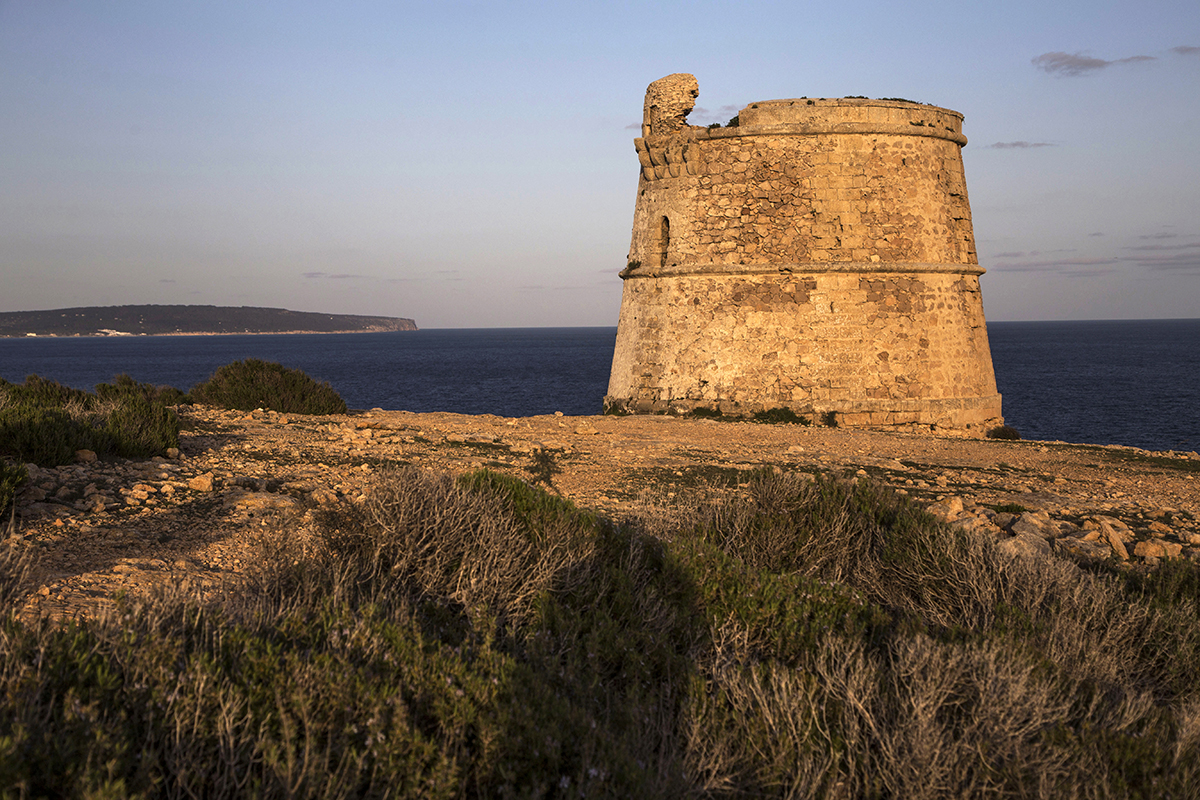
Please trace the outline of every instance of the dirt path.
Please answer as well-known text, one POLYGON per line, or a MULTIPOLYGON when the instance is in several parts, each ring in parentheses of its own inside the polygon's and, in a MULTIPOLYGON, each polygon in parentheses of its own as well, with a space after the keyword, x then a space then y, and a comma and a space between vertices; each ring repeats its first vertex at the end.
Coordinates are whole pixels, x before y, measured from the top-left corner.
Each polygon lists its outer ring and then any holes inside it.
POLYGON ((903 433, 649 417, 503 417, 375 411, 328 417, 283 416, 269 412, 241 413, 199 407, 183 410, 184 427, 179 458, 119 463, 93 462, 35 472, 18 500, 17 534, 40 548, 39 589, 31 595, 24 613, 74 617, 106 605, 113 593, 179 579, 214 592, 241 573, 254 534, 282 518, 303 530, 313 506, 357 500, 382 470, 396 463, 460 472, 486 467, 529 478, 534 452, 541 448, 555 455, 554 487, 577 504, 619 515, 647 491, 663 499, 700 486, 736 487, 755 468, 849 473, 881 480, 933 507, 945 519, 1004 538, 1013 537, 1019 517, 1039 526, 1038 535, 1055 546, 1103 558, 1116 552, 1097 531, 1108 523, 1122 536, 1131 564, 1166 556, 1200 558, 1200 456, 1081 445, 965 439, 903 433))

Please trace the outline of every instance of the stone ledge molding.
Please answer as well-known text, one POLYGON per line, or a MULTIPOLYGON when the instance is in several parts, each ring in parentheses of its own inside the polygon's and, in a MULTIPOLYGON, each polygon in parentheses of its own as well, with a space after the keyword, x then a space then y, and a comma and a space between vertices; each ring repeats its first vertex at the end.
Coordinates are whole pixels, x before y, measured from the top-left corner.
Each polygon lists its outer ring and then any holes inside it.
POLYGON ((801 263, 767 264, 741 264, 734 266, 727 266, 716 263, 691 265, 650 269, 643 266, 622 271, 619 276, 624 280, 666 277, 768 275, 778 275, 785 278, 789 275, 839 273, 876 273, 880 274, 917 273, 957 274, 975 276, 983 275, 987 270, 975 264, 856 262, 807 262, 801 263))
POLYGON ((909 124, 851 123, 812 125, 790 123, 760 126, 739 126, 734 128, 698 129, 696 135, 697 140, 778 135, 883 135, 929 137, 943 139, 965 146, 968 140, 963 134, 930 126, 918 126, 909 124))

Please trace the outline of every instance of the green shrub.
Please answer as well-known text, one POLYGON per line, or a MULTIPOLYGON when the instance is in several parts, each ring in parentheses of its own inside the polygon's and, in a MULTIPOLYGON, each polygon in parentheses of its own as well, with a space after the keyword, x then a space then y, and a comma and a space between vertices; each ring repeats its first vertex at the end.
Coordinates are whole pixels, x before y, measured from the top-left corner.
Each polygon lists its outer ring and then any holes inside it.
POLYGON ((29 375, 23 384, 12 384, 0 379, 0 393, 6 396, 9 402, 21 403, 26 402, 38 407, 54 407, 63 408, 70 404, 75 404, 82 407, 89 407, 94 401, 94 396, 85 391, 68 387, 51 380, 42 378, 36 375, 29 375))
POLYGON ((177 388, 170 386, 158 386, 146 383, 140 383, 127 374, 119 374, 114 379, 113 384, 97 384, 96 389, 96 395, 101 400, 115 400, 132 395, 140 396, 151 402, 167 406, 171 406, 190 403, 190 399, 187 394, 177 388))
POLYGON ((177 415, 163 403, 170 387, 152 387, 134 382, 126 376, 118 376, 116 387, 102 384, 97 395, 71 388, 32 375, 21 385, 0 383, 0 455, 22 462, 48 467, 71 463, 77 450, 88 449, 100 456, 143 457, 163 454, 167 448, 178 446, 179 421, 177 415))
POLYGON ((169 448, 178 447, 180 425, 176 412, 159 401, 149 399, 140 394, 130 393, 117 400, 107 415, 104 431, 109 443, 101 452, 114 454, 122 457, 133 458, 162 454, 169 448))
POLYGON ((1021 440, 1019 432, 1015 429, 1006 425, 990 428, 986 434, 987 438, 1005 440, 1021 440))
POLYGON ((0 454, 24 463, 33 463, 47 468, 73 462, 77 449, 94 449, 98 437, 96 431, 73 417, 60 407, 44 407, 29 401, 0 407, 0 454))
POLYGON ((225 408, 250 411, 260 408, 285 413, 320 415, 347 413, 346 403, 328 383, 316 381, 298 369, 289 369, 277 363, 251 358, 220 367, 207 381, 191 388, 190 395, 193 401, 225 408))

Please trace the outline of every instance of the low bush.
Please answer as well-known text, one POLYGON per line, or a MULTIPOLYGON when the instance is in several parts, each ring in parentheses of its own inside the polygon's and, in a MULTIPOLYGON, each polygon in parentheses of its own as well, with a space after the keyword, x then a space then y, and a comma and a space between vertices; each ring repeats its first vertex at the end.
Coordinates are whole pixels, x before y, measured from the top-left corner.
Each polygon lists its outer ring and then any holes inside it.
POLYGON ((120 374, 115 377, 112 384, 97 384, 96 389, 96 396, 102 400, 116 400, 128 396, 140 396, 153 403, 169 406, 191 403, 190 397, 176 387, 168 386, 161 386, 145 383, 140 383, 127 374, 120 374))
POLYGON ((175 412, 166 406, 167 387, 151 387, 131 381, 122 384, 119 376, 116 387, 101 384, 97 394, 70 388, 31 374, 21 386, 0 381, 0 456, 45 467, 53 467, 72 462, 78 449, 92 450, 102 457, 113 456, 140 458, 164 454, 168 448, 178 446, 179 420, 175 412))
POLYGON ((605 519, 517 479, 483 471, 458 479, 406 469, 384 474, 363 503, 322 511, 311 534, 281 529, 264 535, 246 584, 207 604, 179 590, 143 599, 125 598, 113 618, 60 625, 19 623, 11 613, 26 555, 0 552, 0 721, 0 775, 13 794, 31 796, 275 796, 568 797, 1189 797, 1200 778, 1197 565, 1180 564, 1157 579, 1086 573, 1067 561, 1002 557, 988 542, 942 525, 903 498, 866 481, 759 474, 740 497, 693 497, 619 522, 605 519))
POLYGON ((1005 440, 1021 440, 1019 432, 1015 429, 1006 425, 990 428, 986 434, 987 438, 1005 440))
POLYGON ((291 369, 277 363, 250 358, 220 367, 208 380, 193 387, 189 393, 193 402, 246 411, 262 409, 285 413, 316 415, 345 414, 348 409, 343 399, 328 383, 315 380, 298 369, 291 369))
POLYGON ((0 407, 0 454, 21 462, 50 467, 71 463, 78 449, 95 449, 98 432, 61 408, 37 406, 32 401, 0 407))

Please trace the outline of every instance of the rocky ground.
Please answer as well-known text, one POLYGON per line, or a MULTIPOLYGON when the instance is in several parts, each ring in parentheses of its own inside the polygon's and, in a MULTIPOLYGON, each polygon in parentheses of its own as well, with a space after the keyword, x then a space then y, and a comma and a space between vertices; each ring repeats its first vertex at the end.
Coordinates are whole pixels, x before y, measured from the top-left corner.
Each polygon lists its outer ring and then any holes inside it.
POLYGON ((650 496, 664 501, 700 486, 736 490, 756 467, 843 473, 880 480, 917 499, 944 520, 1002 540, 1003 548, 1022 553, 1070 552, 1089 558, 1114 558, 1138 568, 1169 558, 1200 559, 1200 455, 1060 443, 964 439, 907 433, 677 419, 662 416, 509 418, 374 410, 342 416, 312 417, 194 407, 181 409, 185 427, 175 457, 125 462, 81 461, 58 469, 30 469, 31 479, 18 498, 16 519, 9 533, 35 543, 40 552, 38 586, 25 605, 24 615, 74 616, 95 613, 118 591, 138 591, 161 582, 181 581, 211 592, 236 585, 257 535, 282 523, 302 533, 315 507, 358 500, 388 465, 407 464, 456 472, 486 467, 529 478, 539 450, 553 454, 555 489, 580 505, 619 515, 650 496))

